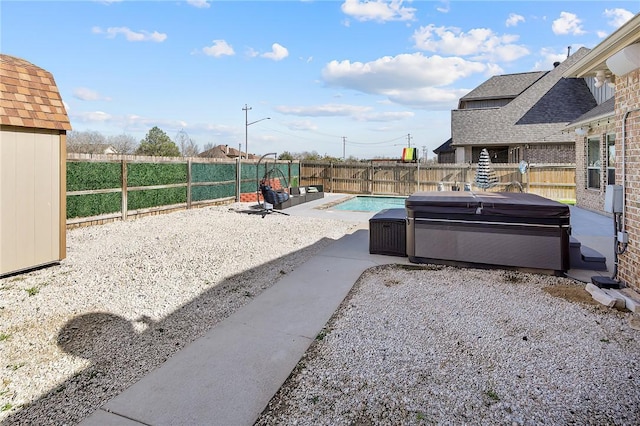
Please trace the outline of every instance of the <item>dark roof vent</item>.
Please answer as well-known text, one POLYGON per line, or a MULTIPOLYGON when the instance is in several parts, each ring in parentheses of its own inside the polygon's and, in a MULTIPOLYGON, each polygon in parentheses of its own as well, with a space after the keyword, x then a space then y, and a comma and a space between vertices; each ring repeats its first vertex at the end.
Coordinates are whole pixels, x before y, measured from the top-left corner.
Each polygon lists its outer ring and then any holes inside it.
POLYGON ((553 65, 554 69, 555 68, 560 65, 560 62, 554 62, 553 65))

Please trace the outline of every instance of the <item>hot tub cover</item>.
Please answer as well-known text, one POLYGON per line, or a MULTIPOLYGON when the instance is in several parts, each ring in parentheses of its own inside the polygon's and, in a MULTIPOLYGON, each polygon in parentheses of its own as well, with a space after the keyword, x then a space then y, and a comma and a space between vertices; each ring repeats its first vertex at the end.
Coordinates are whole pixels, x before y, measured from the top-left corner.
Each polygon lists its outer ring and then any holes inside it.
POLYGON ((408 197, 405 203, 408 212, 421 214, 445 214, 456 215, 460 214, 475 215, 479 217, 510 217, 548 219, 568 219, 570 214, 569 207, 561 203, 547 199, 536 194, 503 192, 485 192, 481 193, 452 191, 440 191, 438 192, 417 192, 408 197))

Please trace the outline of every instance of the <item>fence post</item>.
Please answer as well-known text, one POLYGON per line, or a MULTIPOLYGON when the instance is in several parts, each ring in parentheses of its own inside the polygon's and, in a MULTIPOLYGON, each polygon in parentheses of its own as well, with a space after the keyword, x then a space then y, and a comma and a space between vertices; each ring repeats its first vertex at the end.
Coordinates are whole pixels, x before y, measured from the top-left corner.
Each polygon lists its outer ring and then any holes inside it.
POLYGON ((125 221, 127 220, 128 207, 127 194, 128 196, 127 183, 127 161, 123 158, 121 161, 121 208, 122 220, 125 221))
POLYGON ((187 209, 191 209, 192 197, 192 174, 191 176, 192 161, 190 157, 187 161, 187 209))
POLYGON ((334 163, 330 162, 330 174, 329 179, 330 177, 330 182, 331 192, 334 192, 333 181, 333 164, 334 163))
POLYGON ((236 160, 236 202, 240 202, 241 186, 241 162, 240 157, 237 157, 236 160))
POLYGON ((374 176, 375 171, 374 170, 373 163, 371 160, 369 169, 367 170, 368 188, 371 195, 375 194, 374 193, 374 186, 373 182, 374 176))

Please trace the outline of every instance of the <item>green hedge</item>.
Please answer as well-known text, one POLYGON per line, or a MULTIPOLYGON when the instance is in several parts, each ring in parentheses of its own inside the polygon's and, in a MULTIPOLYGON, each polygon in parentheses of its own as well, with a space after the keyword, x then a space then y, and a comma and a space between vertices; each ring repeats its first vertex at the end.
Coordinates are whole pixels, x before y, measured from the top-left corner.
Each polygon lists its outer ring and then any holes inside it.
POLYGON ((215 164, 192 163, 191 174, 191 178, 192 182, 211 182, 232 181, 236 180, 236 164, 215 164))
POLYGON ((122 170, 121 163, 76 162, 67 162, 66 174, 67 178, 67 191, 75 191, 100 189, 121 188, 122 182, 122 170))
POLYGON ((130 191, 127 198, 128 210, 134 210, 175 204, 186 203, 187 195, 187 191, 186 187, 179 187, 175 188, 156 189, 148 190, 130 191))
POLYGON ((162 185, 181 183, 186 183, 187 179, 187 164, 155 163, 127 163, 127 186, 132 187, 162 185))
POLYGON ((67 196, 67 219, 82 217, 88 217, 111 213, 120 212, 122 203, 121 192, 116 192, 112 193, 79 195, 67 196))
POLYGON ((210 200, 228 197, 235 197, 236 191, 235 182, 230 184, 213 185, 205 186, 194 186, 191 191, 192 201, 199 201, 210 200))

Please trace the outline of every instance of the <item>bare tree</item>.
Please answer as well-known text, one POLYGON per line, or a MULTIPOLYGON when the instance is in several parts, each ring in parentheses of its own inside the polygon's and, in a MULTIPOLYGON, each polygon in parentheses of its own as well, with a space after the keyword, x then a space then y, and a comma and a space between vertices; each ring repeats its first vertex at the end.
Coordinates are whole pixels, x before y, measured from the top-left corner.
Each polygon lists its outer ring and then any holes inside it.
POLYGON ((181 129, 177 134, 175 138, 175 143, 179 148, 182 156, 187 157, 193 157, 198 155, 200 151, 196 143, 192 140, 184 129, 181 129))
POLYGON ((131 154, 135 152, 138 147, 139 143, 133 136, 126 134, 117 135, 108 137, 107 142, 110 146, 111 144, 119 154, 131 154))
POLYGON ((206 143, 203 148, 203 152, 207 151, 214 148, 214 143, 210 142, 208 143, 206 143))
POLYGON ((67 133, 66 143, 68 152, 92 152, 91 146, 100 145, 106 145, 106 137, 97 131, 71 131, 67 133))

